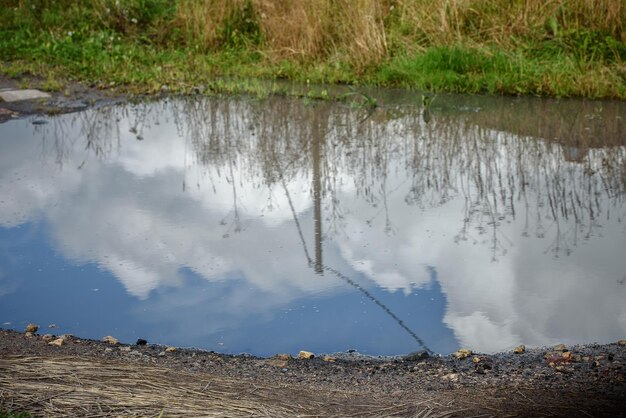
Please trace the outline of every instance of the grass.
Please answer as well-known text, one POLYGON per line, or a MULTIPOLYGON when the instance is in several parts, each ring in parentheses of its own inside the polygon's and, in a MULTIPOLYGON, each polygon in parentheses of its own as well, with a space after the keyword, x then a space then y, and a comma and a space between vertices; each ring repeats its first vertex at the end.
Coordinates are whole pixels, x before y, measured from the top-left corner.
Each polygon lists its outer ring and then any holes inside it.
POLYGON ((525 1, 485 0, 470 1, 332 0, 206 0, 95 0, 89 3, 78 0, 0 0, 0 73, 15 77, 32 74, 45 80, 43 89, 61 91, 67 81, 78 81, 102 88, 115 88, 131 92, 154 93, 165 87, 170 91, 189 92, 202 85, 206 91, 235 92, 247 89, 245 79, 285 80, 306 83, 332 83, 413 88, 438 92, 452 92, 626 99, 626 0, 529 0, 525 1), (219 86, 219 78, 232 80, 219 86))

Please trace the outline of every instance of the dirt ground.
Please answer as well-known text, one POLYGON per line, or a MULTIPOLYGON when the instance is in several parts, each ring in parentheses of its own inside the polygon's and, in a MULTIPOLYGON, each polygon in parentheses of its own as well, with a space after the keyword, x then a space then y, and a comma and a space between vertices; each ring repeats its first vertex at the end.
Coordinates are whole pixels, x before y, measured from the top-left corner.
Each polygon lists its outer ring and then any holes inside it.
POLYGON ((549 348, 528 350, 522 354, 473 355, 463 358, 417 355, 383 359, 347 353, 303 359, 281 354, 270 358, 225 355, 193 349, 169 348, 156 345, 128 345, 66 337, 43 335, 0 330, 0 410, 16 413, 25 411, 41 416, 397 416, 417 417, 540 416, 586 417, 593 416, 626 416, 626 381, 625 377, 626 343, 549 348))

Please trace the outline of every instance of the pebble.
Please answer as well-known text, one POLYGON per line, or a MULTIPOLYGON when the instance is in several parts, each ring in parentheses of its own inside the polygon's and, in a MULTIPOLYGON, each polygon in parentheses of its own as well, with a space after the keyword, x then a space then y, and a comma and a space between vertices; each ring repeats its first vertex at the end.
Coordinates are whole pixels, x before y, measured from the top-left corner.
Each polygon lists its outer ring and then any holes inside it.
POLYGON ((458 359, 463 359, 468 357, 472 355, 472 351, 466 348, 462 348, 452 354, 454 357, 458 359))
POLYGON ((46 334, 42 336, 42 340, 46 342, 52 341, 54 339, 54 335, 52 334, 46 334))
POLYGON ((525 345, 519 345, 513 350, 515 354, 521 354, 525 353, 526 348, 525 345))
POLYGON ((136 345, 141 346, 143 346, 147 345, 147 340, 143 339, 142 340, 141 338, 136 341, 136 345))
POLYGON ((460 381, 459 380, 459 375, 456 373, 449 373, 451 374, 444 375, 442 378, 442 379, 451 381, 456 382, 460 381))
POLYGON ((165 350, 165 352, 174 352, 178 350, 174 347, 170 347, 172 346, 168 347, 165 350))
POLYGON ((555 351, 566 351, 566 347, 565 345, 561 343, 554 346, 553 349, 555 351))
POLYGON ((617 344, 621 346, 626 346, 626 340, 622 339, 618 341, 617 344))
POLYGON ((112 345, 116 345, 120 342, 117 339, 111 336, 105 336, 102 340, 102 341, 112 345))
POLYGON ((122 352, 129 352, 131 351, 131 347, 129 346, 124 346, 119 348, 119 350, 122 352))
POLYGON ((25 331, 25 332, 30 333, 34 333, 38 331, 39 327, 37 324, 30 323, 26 326, 25 331))
POLYGON ((315 357, 314 353, 306 351, 300 351, 298 357, 301 359, 311 359, 315 357))
POLYGON ((48 343, 50 345, 56 346, 58 347, 62 346, 65 342, 65 339, 63 338, 58 338, 48 343))
POLYGON ((286 361, 293 359, 293 358, 290 354, 280 353, 282 354, 277 354, 275 357, 277 360, 286 361))

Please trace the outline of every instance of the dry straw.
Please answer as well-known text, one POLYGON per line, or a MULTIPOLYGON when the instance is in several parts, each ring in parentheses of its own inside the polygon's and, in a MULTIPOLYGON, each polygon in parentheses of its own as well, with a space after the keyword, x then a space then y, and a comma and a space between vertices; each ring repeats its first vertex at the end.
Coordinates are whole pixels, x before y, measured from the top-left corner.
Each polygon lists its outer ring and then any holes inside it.
POLYGON ((225 22, 238 10, 249 9, 260 31, 261 41, 257 48, 271 59, 293 58, 306 63, 337 56, 357 67, 362 67, 379 62, 393 52, 412 51, 430 46, 459 43, 476 44, 492 43, 509 46, 523 39, 538 38, 583 30, 596 31, 611 35, 620 41, 626 41, 626 0, 521 0, 509 1, 487 0, 240 0, 208 0, 201 2, 193 0, 180 0, 174 22, 187 36, 207 48, 220 47, 220 38, 225 22))

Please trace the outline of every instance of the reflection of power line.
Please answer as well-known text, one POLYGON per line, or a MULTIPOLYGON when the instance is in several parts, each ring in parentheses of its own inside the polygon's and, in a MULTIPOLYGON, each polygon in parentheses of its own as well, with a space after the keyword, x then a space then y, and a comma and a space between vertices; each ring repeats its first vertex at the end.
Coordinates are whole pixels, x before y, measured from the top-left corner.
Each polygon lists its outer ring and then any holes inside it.
POLYGON ((323 266, 324 270, 331 272, 364 294, 364 295, 375 303, 397 322, 399 326, 409 333, 414 340, 431 355, 434 353, 428 348, 420 337, 413 331, 397 316, 384 304, 364 288, 345 275, 333 268, 328 266, 323 266))
MULTIPOLYGON (((315 268, 316 273, 320 273, 324 271, 330 272, 350 285, 362 293, 377 305, 397 323, 403 329, 427 352, 432 355, 433 351, 429 349, 420 337, 412 330, 396 315, 383 303, 379 300, 367 290, 344 274, 332 267, 323 265, 320 257, 315 263, 309 254, 305 239, 288 190, 282 171, 277 163, 278 174, 285 192, 302 245, 308 265, 315 268)), ((318 235, 315 240, 321 240, 321 235, 318 235)))

